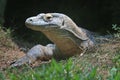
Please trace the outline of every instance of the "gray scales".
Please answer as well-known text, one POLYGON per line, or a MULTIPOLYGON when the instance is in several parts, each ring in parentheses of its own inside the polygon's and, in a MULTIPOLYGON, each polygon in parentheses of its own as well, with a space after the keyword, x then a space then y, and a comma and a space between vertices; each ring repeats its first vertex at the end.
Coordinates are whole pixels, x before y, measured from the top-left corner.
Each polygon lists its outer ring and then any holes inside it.
POLYGON ((77 26, 72 20, 72 19, 65 15, 66 14, 56 13, 50 13, 44 14, 46 13, 42 13, 36 16, 31 17, 27 19, 26 18, 25 25, 29 28, 33 30, 38 31, 39 31, 46 35, 54 44, 49 44, 45 46, 41 45, 40 44, 35 46, 28 51, 26 55, 21 58, 17 60, 12 64, 11 63, 11 67, 19 66, 24 64, 26 63, 30 63, 28 64, 35 62, 37 59, 38 58, 42 60, 44 58, 49 59, 53 58, 58 59, 65 59, 69 57, 73 56, 77 54, 83 55, 84 54, 86 50, 91 49, 95 44, 94 40, 92 36, 93 35, 90 35, 89 31, 86 30, 82 28, 77 26))

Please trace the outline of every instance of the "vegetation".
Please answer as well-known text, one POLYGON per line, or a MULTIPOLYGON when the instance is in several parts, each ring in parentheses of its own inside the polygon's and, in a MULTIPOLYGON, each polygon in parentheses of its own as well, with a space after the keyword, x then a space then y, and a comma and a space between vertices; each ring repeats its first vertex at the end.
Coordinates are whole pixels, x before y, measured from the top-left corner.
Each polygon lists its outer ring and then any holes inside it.
POLYGON ((14 45, 11 39, 11 35, 12 31, 11 29, 7 29, 2 30, 4 29, 0 26, 0 45, 3 46, 8 46, 6 47, 10 46, 9 47, 11 46, 11 48, 13 44, 14 45), (5 33, 4 30, 6 31, 5 33))
MULTIPOLYGON (((67 60, 66 63, 60 62, 59 63, 57 62, 53 59, 51 63, 49 64, 44 65, 46 64, 44 64, 37 68, 32 68, 28 66, 21 68, 23 69, 17 68, 11 69, 7 69, 6 72, 1 71, 0 74, 0 79, 3 80, 9 79, 12 80, 103 80, 103 77, 99 74, 97 72, 97 67, 94 67, 90 65, 88 66, 89 65, 85 65, 80 66, 82 67, 76 68, 76 65, 75 65, 73 60, 71 59, 67 60)), ((109 70, 109 77, 108 75, 107 80, 119 80, 120 78, 120 73, 118 69, 114 67, 109 70)))
MULTIPOLYGON (((19 57, 24 55, 20 55, 24 53, 24 52, 21 51, 19 46, 12 40, 14 40, 13 37, 11 37, 12 30, 10 29, 4 29, 0 27, 0 66, 0 80, 119 80, 120 78, 120 47, 120 43, 118 38, 116 38, 112 40, 109 41, 111 42, 107 42, 103 44, 100 44, 95 51, 92 51, 88 52, 81 57, 79 55, 71 57, 70 59, 65 60, 57 61, 53 59, 52 58, 51 63, 43 64, 42 65, 40 64, 34 67, 32 67, 29 65, 27 65, 27 64, 20 67, 14 68, 9 68, 9 64, 19 56, 19 57), (21 54, 18 54, 19 53, 21 54)), ((16 37, 16 41, 22 44, 30 44, 31 43, 23 42, 19 42, 19 41, 16 37)), ((117 28, 118 32, 120 31, 117 28)), ((26 45, 22 45, 24 46, 26 45)), ((27 45, 29 46, 31 45, 27 45)), ((115 25, 114 26, 115 28, 115 25)))
POLYGON ((116 31, 117 32, 113 35, 116 37, 120 38, 120 26, 116 24, 113 24, 112 27, 112 29, 116 31))

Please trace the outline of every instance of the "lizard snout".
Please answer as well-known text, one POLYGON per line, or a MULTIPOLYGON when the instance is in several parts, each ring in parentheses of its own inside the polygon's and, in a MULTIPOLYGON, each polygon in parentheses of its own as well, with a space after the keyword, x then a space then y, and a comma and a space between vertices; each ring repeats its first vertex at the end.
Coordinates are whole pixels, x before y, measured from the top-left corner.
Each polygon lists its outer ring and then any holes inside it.
POLYGON ((47 22, 52 20, 53 16, 49 13, 48 13, 44 15, 43 18, 46 22, 47 20, 47 22))

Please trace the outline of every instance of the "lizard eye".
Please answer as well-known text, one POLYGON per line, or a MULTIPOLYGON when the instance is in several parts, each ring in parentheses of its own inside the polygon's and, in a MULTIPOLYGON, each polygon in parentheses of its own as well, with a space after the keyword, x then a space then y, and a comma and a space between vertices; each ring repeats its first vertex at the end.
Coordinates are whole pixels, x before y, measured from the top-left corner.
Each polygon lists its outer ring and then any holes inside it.
POLYGON ((43 18, 45 21, 51 21, 53 17, 50 13, 48 13, 44 15, 43 18))

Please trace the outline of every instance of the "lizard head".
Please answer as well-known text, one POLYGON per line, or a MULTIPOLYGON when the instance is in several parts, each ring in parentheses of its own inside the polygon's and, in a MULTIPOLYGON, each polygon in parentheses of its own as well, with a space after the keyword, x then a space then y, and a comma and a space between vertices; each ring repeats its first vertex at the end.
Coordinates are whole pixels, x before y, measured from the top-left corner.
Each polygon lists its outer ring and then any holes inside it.
POLYGON ((49 30, 58 29, 64 25, 64 18, 63 20, 64 15, 59 13, 48 13, 46 14, 42 13, 36 16, 31 17, 27 19, 26 19, 25 23, 27 27, 32 29, 35 30, 40 31, 49 30))
POLYGON ((86 40, 89 38, 86 36, 86 32, 84 32, 82 28, 78 28, 76 24, 72 21, 73 20, 64 14, 58 13, 50 13, 44 14, 46 13, 42 13, 40 14, 39 14, 36 16, 31 17, 26 19, 25 23, 27 27, 33 30, 44 32, 45 31, 55 31, 55 29, 57 33, 58 32, 62 31, 63 33, 68 32, 72 34, 82 40, 86 40))

